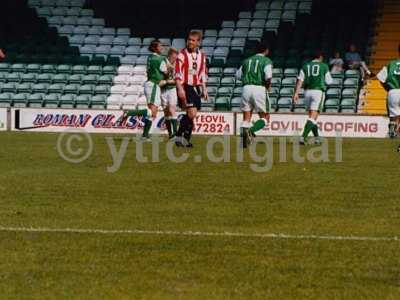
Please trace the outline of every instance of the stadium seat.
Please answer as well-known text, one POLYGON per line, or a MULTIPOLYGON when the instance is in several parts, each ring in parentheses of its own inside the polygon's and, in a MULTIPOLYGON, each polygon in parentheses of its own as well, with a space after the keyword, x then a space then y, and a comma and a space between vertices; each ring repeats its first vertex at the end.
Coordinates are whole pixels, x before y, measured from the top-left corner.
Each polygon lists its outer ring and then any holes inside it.
POLYGON ((215 109, 218 111, 229 111, 230 109, 230 98, 228 97, 218 97, 215 101, 215 109))

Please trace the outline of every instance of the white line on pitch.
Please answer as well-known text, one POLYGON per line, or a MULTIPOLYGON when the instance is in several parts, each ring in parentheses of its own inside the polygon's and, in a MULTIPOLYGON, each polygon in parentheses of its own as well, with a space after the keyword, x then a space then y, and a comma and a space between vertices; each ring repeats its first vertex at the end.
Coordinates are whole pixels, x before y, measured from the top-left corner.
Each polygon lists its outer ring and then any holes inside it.
POLYGON ((396 236, 392 237, 352 236, 341 236, 319 235, 296 235, 277 233, 255 233, 221 232, 211 232, 189 231, 171 231, 149 230, 140 230, 136 229, 128 230, 116 230, 94 229, 55 228, 38 228, 16 227, 4 227, 0 226, 0 232, 19 232, 52 233, 63 233, 86 234, 122 235, 124 234, 129 235, 149 235, 172 236, 182 236, 227 237, 256 238, 269 239, 286 239, 309 240, 327 240, 338 241, 342 240, 347 241, 394 241, 399 242, 400 238, 396 236))

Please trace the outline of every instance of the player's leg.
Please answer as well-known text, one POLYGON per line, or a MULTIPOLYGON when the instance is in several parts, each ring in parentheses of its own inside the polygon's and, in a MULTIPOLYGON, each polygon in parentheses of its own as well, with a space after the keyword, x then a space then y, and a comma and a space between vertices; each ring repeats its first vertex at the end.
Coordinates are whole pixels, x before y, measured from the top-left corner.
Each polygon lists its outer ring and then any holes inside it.
POLYGON ((389 128, 389 136, 390 138, 394 138, 398 136, 398 134, 400 126, 400 90, 391 90, 388 95, 388 110, 390 119, 389 128))
POLYGON ((253 106, 251 100, 252 93, 251 91, 251 87, 246 85, 243 89, 242 95, 241 110, 243 113, 243 121, 241 125, 240 132, 240 133, 242 140, 242 144, 243 148, 247 148, 251 141, 250 139, 250 135, 249 131, 251 127, 251 122, 253 106))
POLYGON ((186 114, 181 118, 177 134, 178 139, 175 144, 179 147, 185 146, 188 147, 193 147, 192 143, 190 142, 192 134, 194 127, 194 120, 197 115, 197 111, 201 109, 201 92, 199 87, 195 87, 188 86, 186 89, 186 95, 187 99, 186 106, 186 114))
POLYGON ((254 112, 258 113, 260 118, 260 119, 256 121, 250 129, 250 133, 251 133, 254 138, 256 134, 256 133, 261 130, 269 123, 270 117, 269 112, 270 114, 270 104, 267 92, 265 88, 263 87, 255 87, 253 94, 254 108, 254 112))
POLYGON ((305 93, 305 101, 307 109, 309 112, 309 116, 304 127, 300 142, 301 144, 305 144, 310 133, 313 132, 314 136, 317 137, 319 136, 317 121, 321 107, 323 104, 323 99, 324 95, 322 91, 312 90, 307 90, 305 93))
POLYGON ((146 115, 143 115, 144 120, 144 124, 143 137, 144 138, 148 139, 150 135, 150 131, 152 126, 153 121, 157 116, 158 111, 158 107, 161 103, 161 91, 160 87, 156 84, 151 82, 146 82, 145 87, 145 93, 148 105, 148 109, 152 112, 150 116, 147 111, 146 115))
POLYGON ((176 137, 178 124, 176 115, 177 97, 176 89, 171 89, 166 92, 166 108, 168 112, 168 123, 167 125, 169 129, 169 137, 174 139, 175 135, 176 137))
POLYGON ((163 109, 164 115, 165 125, 167 129, 169 137, 171 138, 172 134, 171 120, 171 116, 169 111, 168 90, 166 90, 162 92, 161 97, 161 104, 163 109))

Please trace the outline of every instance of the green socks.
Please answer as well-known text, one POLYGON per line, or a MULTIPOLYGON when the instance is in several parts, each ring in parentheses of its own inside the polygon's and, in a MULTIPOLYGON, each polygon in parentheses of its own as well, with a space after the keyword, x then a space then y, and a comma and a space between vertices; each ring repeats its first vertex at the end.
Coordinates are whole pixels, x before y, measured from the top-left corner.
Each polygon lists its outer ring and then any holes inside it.
POLYGON ((305 125, 304 130, 302 135, 304 139, 307 139, 308 136, 311 131, 315 137, 318 137, 319 135, 319 131, 318 126, 314 120, 310 119, 308 119, 305 125))
POLYGON ((170 120, 172 125, 172 129, 173 135, 176 135, 177 134, 178 122, 176 118, 173 118, 170 120))
POLYGON ((165 124, 168 131, 169 136, 170 138, 176 135, 177 134, 177 130, 178 124, 177 119, 169 117, 166 117, 165 120, 165 124))
POLYGON ((153 123, 151 119, 147 118, 145 118, 144 123, 143 137, 148 138, 149 138, 149 134, 152 124, 153 123))
POLYGON ((253 134, 262 129, 266 126, 266 123, 265 119, 259 119, 259 121, 258 119, 250 129, 250 132, 253 133, 253 134))

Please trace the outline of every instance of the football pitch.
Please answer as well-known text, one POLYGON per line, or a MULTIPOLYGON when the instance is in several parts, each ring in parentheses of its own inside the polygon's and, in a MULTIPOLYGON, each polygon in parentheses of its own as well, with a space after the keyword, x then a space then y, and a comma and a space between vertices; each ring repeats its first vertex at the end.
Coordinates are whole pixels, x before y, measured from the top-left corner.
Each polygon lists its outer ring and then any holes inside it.
MULTIPOLYGON (((246 152, 242 162, 215 163, 205 159, 200 164, 191 158, 185 163, 172 163, 161 150, 159 162, 140 163, 135 157, 136 149, 130 142, 125 159, 117 171, 109 172, 107 168, 114 164, 105 135, 93 135, 93 154, 85 161, 75 164, 63 160, 56 149, 59 135, 40 133, 0 133, 0 299, 400 299, 400 238, 399 169, 400 155, 396 150, 398 142, 390 140, 343 139, 342 162, 334 162, 334 148, 330 147, 329 162, 315 163, 297 163, 288 155, 287 163, 275 161, 269 172, 254 172, 250 155, 246 152)), ((188 153, 191 157, 204 156, 207 138, 195 137, 195 149, 174 149, 177 155, 188 153)), ((124 135, 113 138, 117 147, 124 141, 124 135)), ((152 154, 152 145, 146 144, 143 153, 152 154)), ((279 147, 275 141, 274 157, 278 157, 279 147)), ((316 146, 301 148, 303 154, 316 146)), ((293 146, 288 142, 286 146, 289 154, 293 146)))

